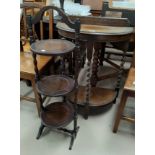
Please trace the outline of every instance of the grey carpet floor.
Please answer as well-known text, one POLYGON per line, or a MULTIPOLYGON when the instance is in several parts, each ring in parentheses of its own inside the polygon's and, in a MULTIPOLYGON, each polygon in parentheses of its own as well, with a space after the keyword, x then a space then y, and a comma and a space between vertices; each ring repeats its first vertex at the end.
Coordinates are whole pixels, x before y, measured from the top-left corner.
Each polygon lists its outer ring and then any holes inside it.
MULTIPOLYGON (((78 115, 78 124, 80 127, 77 137, 74 143, 73 148, 70 152, 68 149, 70 140, 69 136, 59 133, 55 131, 52 131, 46 128, 43 134, 39 140, 36 140, 36 136, 40 125, 40 120, 37 115, 37 112, 35 104, 27 101, 21 101, 20 106, 20 147, 21 155, 81 155, 134 155, 135 149, 135 125, 125 121, 121 120, 118 131, 115 135, 112 131, 114 122, 115 116, 118 106, 120 100, 121 92, 116 103, 106 112, 96 116, 89 116, 88 120, 84 120, 82 116, 78 115)), ((124 113, 130 115, 134 115, 134 106, 135 100, 132 98, 128 98, 124 113)), ((28 94, 33 97, 33 93, 31 87, 27 87, 25 83, 21 80, 21 87, 20 85, 21 94, 28 94)), ((110 79, 105 82, 102 82, 98 85, 105 87, 113 87, 113 81, 116 79, 110 79)), ((84 78, 86 74, 85 69, 81 71, 81 75, 80 76, 79 81, 83 81, 79 84, 84 85, 85 83, 84 78)), ((47 98, 46 103, 52 102, 57 100, 61 100, 61 98, 47 98)), ((72 127, 73 123, 71 123, 68 128, 72 127)))

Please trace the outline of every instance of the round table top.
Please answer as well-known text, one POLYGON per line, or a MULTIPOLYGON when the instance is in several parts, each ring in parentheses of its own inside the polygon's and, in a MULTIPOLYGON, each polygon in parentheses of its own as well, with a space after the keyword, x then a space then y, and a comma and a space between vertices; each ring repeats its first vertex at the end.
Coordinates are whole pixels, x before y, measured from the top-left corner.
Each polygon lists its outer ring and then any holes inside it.
POLYGON ((37 54, 42 55, 60 55, 65 54, 69 52, 73 51, 74 47, 75 49, 75 44, 74 44, 71 42, 66 40, 60 39, 50 39, 46 40, 40 40, 35 42, 31 44, 31 51, 37 54))

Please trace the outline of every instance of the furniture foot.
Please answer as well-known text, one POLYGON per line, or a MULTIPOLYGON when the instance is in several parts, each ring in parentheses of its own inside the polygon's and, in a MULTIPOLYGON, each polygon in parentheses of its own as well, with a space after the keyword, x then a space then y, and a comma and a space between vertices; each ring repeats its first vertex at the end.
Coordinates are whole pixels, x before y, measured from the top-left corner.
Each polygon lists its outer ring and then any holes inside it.
POLYGON ((90 102, 86 103, 85 108, 84 106, 85 109, 83 115, 84 119, 87 120, 89 115, 89 104, 88 103, 90 102))
POLYGON ((70 146, 69 145, 69 150, 71 150, 74 142, 75 137, 75 133, 73 133, 71 137, 70 146))
POLYGON ((39 129, 38 135, 37 135, 36 139, 39 139, 42 133, 45 126, 42 124, 41 125, 39 129))
POLYGON ((83 116, 86 121, 88 118, 88 114, 84 114, 84 116, 83 116))
POLYGON ((69 150, 71 150, 75 139, 77 135, 77 133, 80 127, 79 126, 77 127, 76 128, 73 132, 71 138, 69 150))
POLYGON ((75 139, 77 135, 78 129, 79 131, 79 126, 77 127, 73 130, 69 130, 64 128, 58 128, 58 130, 60 130, 64 132, 69 133, 71 135, 71 139, 70 143, 69 150, 71 150, 75 139))

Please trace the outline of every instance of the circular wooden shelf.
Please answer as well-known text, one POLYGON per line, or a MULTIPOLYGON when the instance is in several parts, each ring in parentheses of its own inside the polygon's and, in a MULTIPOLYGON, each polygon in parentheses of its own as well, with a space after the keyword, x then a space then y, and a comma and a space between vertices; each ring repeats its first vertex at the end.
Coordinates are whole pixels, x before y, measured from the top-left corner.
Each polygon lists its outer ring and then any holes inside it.
POLYGON ((73 51, 74 47, 75 49, 75 44, 74 44, 71 42, 66 40, 58 39, 50 39, 46 40, 43 40, 37 41, 31 44, 31 51, 37 54, 42 55, 60 55, 69 53, 69 52, 73 51))
MULTIPOLYGON (((90 93, 89 110, 90 114, 93 114, 104 111, 104 110, 108 108, 106 107, 111 107, 112 104, 116 97, 116 91, 111 89, 102 88, 96 87, 92 87, 90 92, 92 93, 90 93)), ((85 88, 87 87, 83 86, 80 86, 78 90, 77 100, 77 104, 79 108, 79 110, 85 111, 84 110, 84 108, 86 100, 86 96, 85 92, 86 92, 85 88)), ((69 95, 68 99, 73 103, 74 101, 74 92, 73 92, 69 95)))
POLYGON ((41 112, 41 117, 42 123, 46 126, 48 126, 53 128, 57 128, 65 126, 69 124, 73 119, 74 113, 74 109, 72 104, 68 103, 58 102, 54 102, 56 103, 52 103, 45 107, 45 110, 41 112))
POLYGON ((48 96, 54 97, 61 96, 65 95, 69 93, 74 89, 75 85, 75 81, 71 78, 67 76, 63 75, 50 75, 52 76, 47 76, 38 81, 37 82, 36 84, 38 92, 41 94, 48 96))

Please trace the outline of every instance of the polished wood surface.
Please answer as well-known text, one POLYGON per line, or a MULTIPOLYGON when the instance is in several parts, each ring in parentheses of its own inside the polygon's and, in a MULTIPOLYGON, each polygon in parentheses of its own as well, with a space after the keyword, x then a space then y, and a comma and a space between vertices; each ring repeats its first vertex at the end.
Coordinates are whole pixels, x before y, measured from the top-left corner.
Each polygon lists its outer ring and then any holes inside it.
MULTIPOLYGON (((87 33, 85 34, 98 35, 122 35, 129 34, 133 32, 133 28, 131 27, 121 27, 105 26, 95 25, 81 24, 81 26, 80 33, 84 34, 87 33)), ((57 28, 60 29, 67 31, 70 31, 68 32, 72 31, 66 24, 58 22, 57 24, 57 28)))
MULTIPOLYGON (((20 70, 21 74, 30 74, 34 76, 35 74, 34 70, 34 66, 33 62, 32 53, 28 52, 21 52, 20 55, 20 70)), ((40 72, 48 63, 51 59, 53 57, 41 56, 37 56, 38 64, 38 68, 40 72)))
MULTIPOLYGON (((115 90, 103 88, 96 87, 92 87, 90 90, 90 94, 89 105, 95 107, 99 107, 100 105, 100 107, 104 106, 109 103, 112 103, 114 100, 116 96, 116 94, 115 90)), ((84 86, 80 86, 78 90, 78 101, 77 99, 78 104, 84 106, 86 101, 86 87, 84 86)), ((74 102, 74 92, 70 94, 70 98, 71 102, 74 102)))
POLYGON ((21 7, 26 8, 30 10, 31 9, 41 8, 45 6, 45 3, 43 2, 37 2, 27 1, 23 1, 25 2, 21 4, 21 7))
POLYGON ((38 81, 37 82, 37 88, 40 94, 42 94, 48 96, 55 97, 59 96, 63 96, 69 93, 74 89, 75 81, 71 78, 64 75, 49 75, 51 76, 47 76, 38 81))
POLYGON ((135 91, 135 82, 134 84, 135 80, 135 68, 131 68, 129 71, 128 76, 125 83, 124 89, 128 90, 135 91))
POLYGON ((47 126, 48 127, 57 128, 65 126, 69 124, 73 119, 74 113, 74 109, 72 105, 68 103, 58 102, 54 102, 56 103, 52 103, 47 106, 46 106, 45 110, 41 112, 41 118, 43 125, 47 126))
MULTIPOLYGON (((113 26, 113 23, 115 26, 115 22, 114 24, 112 20, 110 24, 110 19, 112 18, 109 18, 109 22, 107 18, 106 22, 107 20, 110 26, 107 25, 103 26, 100 25, 101 23, 98 25, 97 23, 96 25, 92 24, 81 24, 80 35, 80 40, 82 41, 93 40, 93 41, 97 40, 99 42, 117 42, 127 40, 131 37, 133 30, 133 28, 131 27, 113 26)), ((65 25, 64 23, 58 22, 57 24, 58 32, 60 35, 66 37, 66 38, 75 39, 75 36, 73 35, 74 31, 65 25)), ((102 20, 102 18, 98 18, 99 21, 102 20)), ((95 21, 97 20, 94 17, 95 21)), ((87 20, 87 18, 84 19, 87 20)), ((104 17, 103 20, 105 19, 104 17)))
POLYGON ((34 43, 31 44, 31 51, 32 51, 37 54, 42 55, 59 55, 66 54, 70 52, 75 48, 75 44, 74 44, 71 42, 66 40, 56 39, 50 39, 52 40, 48 39, 50 40, 44 40, 38 41, 34 43))

